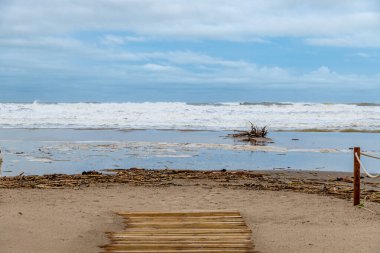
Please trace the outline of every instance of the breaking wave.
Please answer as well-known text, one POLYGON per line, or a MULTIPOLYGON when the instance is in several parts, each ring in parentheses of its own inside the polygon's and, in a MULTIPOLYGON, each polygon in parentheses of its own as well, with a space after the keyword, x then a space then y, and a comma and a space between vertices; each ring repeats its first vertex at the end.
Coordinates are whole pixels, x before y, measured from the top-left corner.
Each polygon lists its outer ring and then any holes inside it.
POLYGON ((32 103, 0 103, 0 127, 5 128, 104 128, 137 129, 178 129, 201 130, 223 130, 244 129, 249 126, 249 121, 261 126, 269 126, 271 130, 302 131, 316 129, 320 131, 368 131, 376 132, 380 130, 380 105, 372 103, 346 104, 300 103, 272 103, 268 102, 258 103, 198 103, 194 104, 177 102, 113 103, 40 103, 36 101, 32 103))

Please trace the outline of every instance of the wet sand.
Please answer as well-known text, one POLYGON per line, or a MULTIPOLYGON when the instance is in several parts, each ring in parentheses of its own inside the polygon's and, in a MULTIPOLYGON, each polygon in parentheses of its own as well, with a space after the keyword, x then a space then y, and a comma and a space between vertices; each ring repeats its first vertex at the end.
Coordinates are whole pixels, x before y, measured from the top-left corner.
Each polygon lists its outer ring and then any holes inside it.
MULTIPOLYGON (((364 208, 353 207, 350 200, 337 198, 333 195, 309 194, 290 191, 265 191, 252 188, 227 187, 220 184, 224 183, 208 179, 177 179, 175 184, 158 185, 154 184, 135 185, 129 184, 91 184, 73 188, 54 189, 8 188, 0 189, 0 252, 8 253, 23 252, 100 252, 98 246, 107 243, 104 231, 116 231, 122 228, 121 220, 115 215, 114 211, 151 211, 238 209, 253 232, 253 239, 257 252, 380 252, 380 246, 378 242, 380 228, 380 204, 363 200, 364 208)), ((233 184, 244 183, 236 179, 233 184)))

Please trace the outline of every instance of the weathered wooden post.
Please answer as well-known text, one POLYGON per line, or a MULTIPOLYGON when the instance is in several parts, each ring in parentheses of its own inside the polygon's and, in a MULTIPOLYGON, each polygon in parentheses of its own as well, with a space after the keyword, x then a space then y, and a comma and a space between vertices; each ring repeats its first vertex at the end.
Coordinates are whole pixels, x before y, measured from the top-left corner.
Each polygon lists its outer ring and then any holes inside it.
POLYGON ((359 205, 360 203, 360 164, 358 158, 357 160, 357 156, 360 160, 360 147, 354 147, 354 186, 354 197, 353 195, 354 202, 354 206, 359 205))

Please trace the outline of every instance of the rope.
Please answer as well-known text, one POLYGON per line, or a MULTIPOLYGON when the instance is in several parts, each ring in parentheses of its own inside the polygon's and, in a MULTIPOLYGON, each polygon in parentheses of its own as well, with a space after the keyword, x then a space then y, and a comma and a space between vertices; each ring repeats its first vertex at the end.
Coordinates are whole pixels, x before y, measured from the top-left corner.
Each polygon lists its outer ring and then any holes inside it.
POLYGON ((376 175, 373 175, 368 172, 362 163, 357 153, 355 153, 355 157, 359 163, 361 167, 361 169, 362 167, 365 173, 366 173, 368 177, 372 178, 376 178, 380 177, 380 174, 376 175))
POLYGON ((364 156, 373 158, 378 159, 380 159, 380 157, 379 157, 372 155, 361 152, 359 153, 364 156))

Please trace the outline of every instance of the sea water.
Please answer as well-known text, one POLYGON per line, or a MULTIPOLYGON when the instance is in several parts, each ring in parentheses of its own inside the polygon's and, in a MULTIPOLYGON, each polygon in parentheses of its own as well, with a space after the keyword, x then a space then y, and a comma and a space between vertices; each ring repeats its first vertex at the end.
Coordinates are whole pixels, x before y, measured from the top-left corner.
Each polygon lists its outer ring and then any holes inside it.
MULTIPOLYGON (((134 130, 112 129, 42 129, 29 129, 1 128, 0 133, 0 142, 4 155, 4 161, 1 174, 6 176, 23 174, 78 173, 89 170, 115 169, 135 167, 154 169, 163 169, 167 168, 178 169, 213 170, 284 170, 282 169, 321 171, 337 171, 352 172, 352 146, 361 146, 364 151, 379 154, 380 134, 374 133, 301 132, 270 132, 269 136, 273 141, 259 146, 239 141, 227 136, 234 131, 194 131, 172 130, 134 130)), ((364 159, 365 164, 371 171, 376 172, 380 167, 378 161, 373 159, 364 159)))
MULTIPOLYGON (((305 103, 192 103, 170 102, 120 103, 0 103, 0 146, 4 156, 1 175, 8 176, 21 174, 79 173, 85 170, 99 170, 111 168, 143 167, 150 169, 172 168, 177 169, 235 170, 288 169, 335 171, 352 171, 352 146, 360 146, 363 150, 376 154, 380 154, 380 105, 371 103, 349 104, 305 103), (249 129, 251 122, 259 126, 268 126, 272 141, 260 146, 238 141, 226 136, 236 130, 249 129)), ((365 162, 369 169, 375 171, 380 167, 377 160, 366 159, 365 162)))

